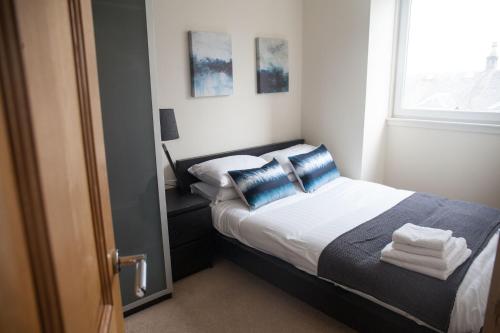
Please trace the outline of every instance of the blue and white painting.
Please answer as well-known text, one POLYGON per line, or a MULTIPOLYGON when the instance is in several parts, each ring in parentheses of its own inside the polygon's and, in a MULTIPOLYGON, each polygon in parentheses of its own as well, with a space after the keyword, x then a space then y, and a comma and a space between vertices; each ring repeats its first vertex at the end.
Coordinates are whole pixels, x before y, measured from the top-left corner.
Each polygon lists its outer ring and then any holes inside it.
POLYGON ((204 32, 196 32, 190 31, 189 36, 190 59, 191 69, 191 76, 192 96, 195 97, 232 95, 233 90, 232 53, 231 37, 227 33, 204 32))
POLYGON ((288 50, 288 42, 282 39, 268 38, 256 38, 257 60, 257 89, 258 93, 288 92, 289 88, 288 50))

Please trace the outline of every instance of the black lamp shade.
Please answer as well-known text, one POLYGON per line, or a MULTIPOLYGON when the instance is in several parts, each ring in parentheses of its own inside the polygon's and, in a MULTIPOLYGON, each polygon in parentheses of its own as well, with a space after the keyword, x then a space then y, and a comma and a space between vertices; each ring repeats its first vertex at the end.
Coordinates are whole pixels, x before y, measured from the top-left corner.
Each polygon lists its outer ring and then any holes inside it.
POLYGON ((173 109, 160 109, 160 115, 161 137, 161 141, 167 141, 173 140, 179 138, 174 111, 173 109))

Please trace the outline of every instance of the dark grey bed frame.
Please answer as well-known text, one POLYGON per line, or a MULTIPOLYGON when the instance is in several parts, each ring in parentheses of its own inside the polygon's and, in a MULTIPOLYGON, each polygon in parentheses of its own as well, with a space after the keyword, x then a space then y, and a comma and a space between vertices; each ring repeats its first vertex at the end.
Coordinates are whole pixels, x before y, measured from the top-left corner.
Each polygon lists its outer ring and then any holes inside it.
MULTIPOLYGON (((355 329, 361 332, 435 332, 422 326, 407 318, 333 284, 306 273, 277 258, 249 247, 233 239, 224 236, 214 230, 217 253, 292 295, 355 329)), ((186 159, 178 160, 176 165, 181 182, 184 186, 183 191, 187 192, 190 185, 198 180, 187 172, 188 167, 211 159, 234 155, 252 155, 257 156, 275 150, 287 148, 305 141, 301 139, 290 141, 250 148, 186 159)))

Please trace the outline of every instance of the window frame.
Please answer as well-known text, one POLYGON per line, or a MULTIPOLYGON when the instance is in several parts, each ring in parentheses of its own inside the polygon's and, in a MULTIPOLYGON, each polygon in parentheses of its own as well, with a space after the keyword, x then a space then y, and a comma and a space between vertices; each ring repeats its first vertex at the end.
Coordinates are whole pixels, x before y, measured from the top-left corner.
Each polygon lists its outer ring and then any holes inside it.
POLYGON ((398 6, 396 30, 397 38, 395 39, 396 45, 395 65, 393 91, 393 105, 392 118, 423 120, 449 122, 457 122, 475 124, 473 123, 481 124, 500 125, 500 112, 470 111, 457 111, 446 109, 428 109, 402 108, 402 99, 405 86, 405 81, 407 61, 408 42, 412 0, 399 0, 398 6))

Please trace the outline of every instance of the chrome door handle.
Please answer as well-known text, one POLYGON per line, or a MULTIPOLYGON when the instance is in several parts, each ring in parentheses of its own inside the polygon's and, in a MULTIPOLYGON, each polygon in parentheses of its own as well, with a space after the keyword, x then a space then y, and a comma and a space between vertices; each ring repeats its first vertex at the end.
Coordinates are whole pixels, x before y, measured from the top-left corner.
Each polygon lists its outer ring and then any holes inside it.
POLYGON ((135 273, 135 282, 134 287, 136 296, 141 298, 145 295, 147 284, 147 258, 146 254, 133 255, 129 256, 119 256, 119 251, 115 250, 113 258, 113 268, 115 273, 120 273, 122 266, 128 266, 135 265, 136 272, 135 273))

